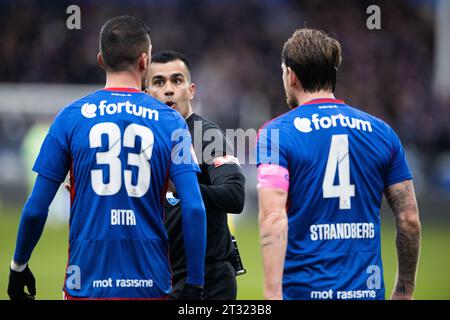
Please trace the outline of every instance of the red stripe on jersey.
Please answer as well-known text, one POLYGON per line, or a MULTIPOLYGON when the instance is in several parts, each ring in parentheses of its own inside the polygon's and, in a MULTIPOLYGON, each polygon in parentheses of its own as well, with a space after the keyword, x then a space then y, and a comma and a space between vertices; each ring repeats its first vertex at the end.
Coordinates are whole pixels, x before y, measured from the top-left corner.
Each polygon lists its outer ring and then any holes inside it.
POLYGON ((141 91, 135 88, 118 87, 107 87, 109 88, 105 88, 102 90, 111 91, 128 92, 141 92, 141 91))
POLYGON ((314 99, 304 103, 300 106, 307 105, 315 104, 328 103, 345 104, 345 102, 341 100, 330 98, 317 98, 319 99, 314 99))
MULTIPOLYGON (((170 160, 167 166, 164 182, 163 187, 160 193, 160 203, 163 205, 165 202, 166 198, 166 194, 168 190, 169 185, 170 171, 170 167, 171 163, 170 160)), ((163 218, 165 221, 165 210, 163 210, 164 215, 163 218)), ((164 206, 163 207, 164 209, 164 206)))
MULTIPOLYGON (((169 181, 170 175, 170 171, 171 159, 168 163, 163 187, 161 191, 160 198, 161 204, 163 208, 163 223, 165 222, 166 218, 166 209, 164 205, 164 204, 166 200, 166 194, 168 190, 169 181)), ((168 247, 167 248, 167 258, 168 264, 170 267, 170 251, 168 247)), ((171 276, 171 286, 173 286, 173 273, 172 268, 170 268, 171 276)))
MULTIPOLYGON (((63 285, 63 289, 64 299, 66 299, 67 293, 65 290, 66 290, 67 272, 68 266, 69 266, 70 254, 70 240, 68 246, 68 251, 67 260, 64 279, 63 285)), ((69 225, 69 231, 70 229, 70 223, 69 225)))
MULTIPOLYGON (((70 174, 69 183, 71 187, 70 188, 70 206, 72 207, 75 196, 75 181, 74 177, 73 160, 72 155, 71 157, 70 174)), ((67 270, 69 265, 70 255, 70 242, 69 240, 68 247, 68 252, 67 257, 66 270, 64 278, 63 289, 64 287, 63 292, 65 292, 67 277, 67 270)), ((70 218, 69 220, 69 231, 70 229, 70 218)))
POLYGON ((67 292, 67 291, 64 290, 64 299, 67 300, 168 300, 169 296, 165 296, 156 298, 120 298, 122 297, 114 298, 79 298, 70 296, 67 292))
POLYGON ((69 179, 70 185, 70 203, 72 207, 76 194, 76 187, 74 175, 73 159, 71 157, 70 175, 70 181, 69 179))

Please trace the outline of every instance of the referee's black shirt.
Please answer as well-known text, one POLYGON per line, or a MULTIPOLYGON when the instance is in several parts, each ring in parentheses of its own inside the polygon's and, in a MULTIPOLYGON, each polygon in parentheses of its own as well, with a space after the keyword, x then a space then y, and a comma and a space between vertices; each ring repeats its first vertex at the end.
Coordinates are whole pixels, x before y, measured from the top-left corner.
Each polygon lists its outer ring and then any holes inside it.
MULTIPOLYGON (((226 142, 224 133, 216 124, 193 113, 186 120, 191 134, 194 147, 201 171, 198 175, 199 184, 207 215, 207 228, 206 265, 220 261, 229 260, 234 252, 230 233, 227 222, 227 213, 240 213, 243 209, 245 198, 245 179, 238 164, 228 160, 233 156, 226 142), (214 143, 214 137, 221 136, 223 144, 214 143), (209 146, 210 153, 205 155, 204 150, 209 146)), ((166 198, 165 203, 165 225, 168 233, 170 246, 169 252, 173 275, 174 286, 180 280, 186 277, 186 261, 182 228, 182 218, 180 202, 175 200, 170 203, 166 198)))

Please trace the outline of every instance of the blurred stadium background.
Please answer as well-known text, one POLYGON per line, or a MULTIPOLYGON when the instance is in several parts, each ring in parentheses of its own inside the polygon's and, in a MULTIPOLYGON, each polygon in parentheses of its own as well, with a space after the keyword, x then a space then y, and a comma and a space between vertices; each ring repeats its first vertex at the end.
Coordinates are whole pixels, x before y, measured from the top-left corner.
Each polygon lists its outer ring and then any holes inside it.
MULTIPOLYGON (((50 123, 58 110, 67 103, 102 86, 104 76, 96 61, 98 35, 101 25, 110 17, 126 13, 140 15, 150 27, 153 50, 175 49, 185 53, 193 66, 193 80, 197 85, 197 94, 194 105, 195 111, 219 124, 223 128, 258 128, 267 120, 287 111, 281 79, 280 54, 282 45, 295 29, 304 26, 322 29, 336 37, 343 46, 343 60, 336 96, 387 121, 397 131, 403 142, 414 174, 423 226, 422 248, 415 298, 420 299, 450 299, 450 32, 450 0, 392 0, 380 1, 350 0, 307 0, 299 1, 277 0, 246 1, 228 0, 179 0, 75 1, 1 0, 0 5, 0 37, 2 41, 0 53, 0 299, 7 299, 6 290, 10 260, 13 253, 20 212, 34 180, 31 167, 50 123), (66 29, 66 7, 76 3, 81 9, 81 30, 66 29), (366 28, 367 6, 377 4, 381 9, 381 30, 370 30, 366 28)), ((38 299, 60 299, 67 256, 67 225, 68 195, 62 190, 53 203, 45 231, 30 263, 37 279, 38 299)), ((247 274, 239 277, 239 299, 262 299, 262 273, 258 242, 255 167, 250 165, 243 165, 247 178, 247 203, 242 215, 233 217, 232 221, 247 274)), ((395 278, 396 262, 393 219, 385 207, 382 211, 383 229, 382 236, 386 286, 389 295, 395 278)), ((254 141, 248 141, 250 151, 254 141)))

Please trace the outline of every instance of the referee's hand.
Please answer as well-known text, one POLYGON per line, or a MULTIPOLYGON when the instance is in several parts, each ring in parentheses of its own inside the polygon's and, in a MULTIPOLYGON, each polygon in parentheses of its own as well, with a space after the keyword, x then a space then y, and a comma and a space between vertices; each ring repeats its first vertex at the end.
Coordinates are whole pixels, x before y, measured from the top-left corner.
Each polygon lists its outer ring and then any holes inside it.
POLYGON ((35 279, 31 271, 27 265, 23 271, 19 272, 10 269, 9 281, 8 286, 8 294, 11 300, 34 300, 36 293, 35 279), (25 285, 27 287, 29 294, 24 291, 25 285))
POLYGON ((176 299, 177 300, 203 300, 203 288, 202 286, 194 285, 186 283, 183 288, 182 290, 176 299))

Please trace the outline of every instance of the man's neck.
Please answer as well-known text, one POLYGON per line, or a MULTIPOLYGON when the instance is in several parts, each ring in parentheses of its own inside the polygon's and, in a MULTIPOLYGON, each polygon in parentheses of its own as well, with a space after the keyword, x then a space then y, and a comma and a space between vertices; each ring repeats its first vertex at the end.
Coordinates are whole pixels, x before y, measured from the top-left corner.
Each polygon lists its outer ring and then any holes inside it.
POLYGON ((322 91, 324 90, 315 92, 311 93, 307 92, 302 92, 302 94, 297 96, 297 98, 299 105, 301 105, 309 101, 316 99, 335 99, 334 95, 332 92, 328 91, 322 91))
POLYGON ((193 115, 193 111, 191 109, 187 114, 185 118, 185 120, 188 120, 190 116, 191 117, 193 115))
POLYGON ((118 88, 116 87, 125 88, 134 88, 138 90, 142 90, 141 89, 142 82, 139 75, 133 73, 128 71, 121 72, 116 72, 112 73, 108 72, 106 75, 106 81, 105 88, 118 88))

